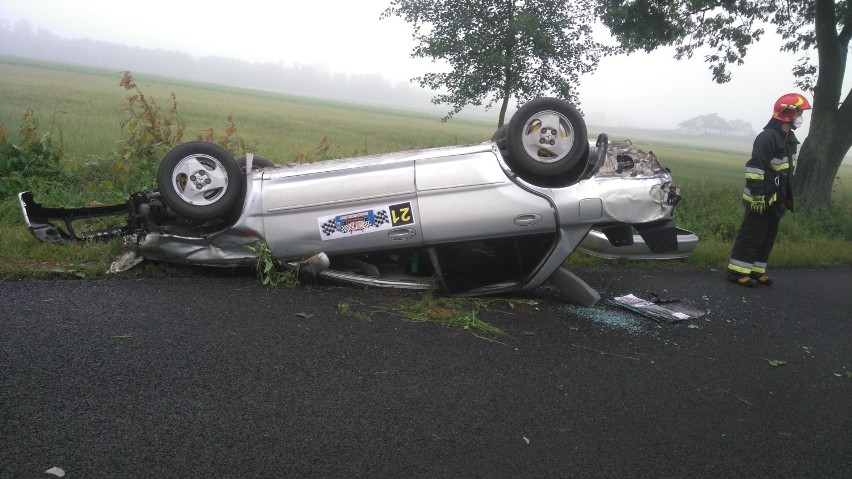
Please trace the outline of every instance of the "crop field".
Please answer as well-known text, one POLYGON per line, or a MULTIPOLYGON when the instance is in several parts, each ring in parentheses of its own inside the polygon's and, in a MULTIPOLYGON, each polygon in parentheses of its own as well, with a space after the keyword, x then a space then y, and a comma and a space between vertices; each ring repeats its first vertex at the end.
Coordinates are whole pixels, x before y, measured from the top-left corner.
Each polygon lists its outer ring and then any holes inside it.
MULTIPOLYGON (((439 116, 273 93, 134 74, 135 81, 146 96, 155 99, 160 108, 168 108, 172 92, 176 96, 178 118, 186 124, 185 141, 191 140, 211 129, 223 131, 228 117, 232 117, 238 134, 254 147, 254 152, 282 165, 294 160, 299 153, 313 148, 326 136, 330 148, 322 160, 438 146, 478 143, 488 140, 496 127, 496 112, 494 122, 454 120, 442 123, 439 116)), ((116 141, 122 137, 121 121, 127 117, 124 99, 132 93, 119 86, 123 72, 35 62, 0 56, 0 122, 13 132, 26 108, 32 108, 43 130, 61 133, 64 152, 72 158, 110 158, 116 141)), ((641 148, 651 150, 671 169, 678 180, 740 185, 746 155, 743 151, 671 142, 661 139, 648 139, 619 132, 610 139, 631 139, 641 148)), ((852 166, 844 165, 840 170, 838 187, 846 192, 852 183, 852 166)), ((590 126, 590 130, 607 131, 590 126)))
MULTIPOLYGON (((477 143, 488 140, 496 128, 496 112, 494 123, 454 119, 442 123, 439 115, 346 103, 134 74, 134 81, 148 99, 154 99, 161 110, 170 108, 172 93, 176 97, 178 119, 186 124, 184 142, 210 131, 224 132, 230 116, 239 136, 257 153, 280 165, 308 156, 314 161, 429 147, 477 143), (324 142, 329 146, 316 157, 308 155, 324 142)), ((38 192, 36 197, 47 206, 83 206, 91 200, 112 201, 129 192, 109 190, 106 184, 115 146, 124 136, 120 123, 129 117, 125 99, 134 92, 119 86, 123 72, 37 62, 0 56, 0 125, 5 126, 7 141, 16 142, 20 118, 31 107, 42 134, 61 135, 67 181, 38 192)), ((677 223, 701 236, 701 245, 685 263, 692 266, 723 268, 741 218, 740 195, 747 152, 647 137, 620 131, 612 140, 629 138, 640 148, 653 151, 683 189, 683 199, 676 212, 677 223)), ((793 214, 784 219, 772 262, 780 266, 816 266, 852 263, 852 166, 843 164, 836 180, 832 210, 811 215, 793 214)), ((63 247, 40 245, 25 231, 14 195, 0 196, 0 278, 60 271, 99 271, 120 252, 120 243, 63 247)), ((596 262, 574 254, 569 261, 581 263, 596 262)), ((606 130, 589 125, 590 137, 606 130)))
MULTIPOLYGON (((315 99, 293 97, 281 94, 198 83, 134 74, 134 80, 147 97, 154 98, 161 109, 169 108, 171 93, 176 96, 178 118, 186 124, 185 140, 191 140, 211 129, 223 131, 228 117, 232 117, 238 134, 255 147, 255 152, 280 164, 292 161, 299 152, 312 148, 325 136, 330 146, 326 159, 447 145, 477 143, 489 139, 494 129, 491 124, 461 121, 441 122, 440 117, 315 99)), ((0 59, 0 119, 11 131, 27 107, 32 108, 46 131, 52 124, 61 130, 64 148, 69 156, 110 157, 115 141, 122 137, 121 122, 126 116, 124 99, 132 93, 119 86, 123 73, 22 61, 4 62, 0 59)))

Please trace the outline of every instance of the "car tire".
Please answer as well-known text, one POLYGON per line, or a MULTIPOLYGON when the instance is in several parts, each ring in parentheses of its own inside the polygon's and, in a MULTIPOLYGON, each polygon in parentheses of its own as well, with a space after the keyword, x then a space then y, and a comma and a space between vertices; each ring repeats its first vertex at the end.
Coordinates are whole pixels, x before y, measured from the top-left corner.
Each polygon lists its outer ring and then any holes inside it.
MULTIPOLYGON (((269 160, 263 157, 258 155, 254 155, 252 163, 252 170, 260 169, 264 168, 275 167, 276 165, 269 160)), ((247 161, 247 155, 243 155, 235 159, 239 168, 243 172, 245 172, 246 165, 247 161)))
POLYGON ((243 176, 236 161, 229 152, 213 143, 195 141, 182 144, 174 148, 167 153, 160 164, 157 177, 159 190, 166 205, 179 215, 190 219, 207 220, 227 215, 241 197, 243 190, 243 176))
POLYGON ((567 174, 589 154, 588 142, 586 125, 580 113, 568 102, 555 98, 539 98, 524 104, 513 116, 508 125, 506 140, 506 146, 509 153, 507 161, 523 179, 552 181, 567 174))

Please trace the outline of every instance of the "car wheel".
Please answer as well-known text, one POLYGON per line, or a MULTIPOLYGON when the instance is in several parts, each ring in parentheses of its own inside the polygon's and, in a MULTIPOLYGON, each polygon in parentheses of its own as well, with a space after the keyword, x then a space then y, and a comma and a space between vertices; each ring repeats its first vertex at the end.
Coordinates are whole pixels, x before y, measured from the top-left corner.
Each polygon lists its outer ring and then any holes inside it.
POLYGON ((526 103, 514 114, 509 123, 506 140, 506 144, 509 154, 507 160, 522 178, 552 178, 567 174, 570 170, 588 155, 588 142, 586 125, 580 113, 566 101, 555 98, 539 98, 526 103))
POLYGON ((190 219, 208 220, 225 215, 230 212, 242 194, 242 176, 236 161, 228 151, 212 143, 196 141, 179 145, 168 152, 160 164, 158 172, 158 186, 164 202, 176 213, 190 219))
MULTIPOLYGON (((252 170, 273 167, 276 165, 264 157, 258 155, 254 155, 252 163, 252 170)), ((235 160, 238 166, 242 172, 246 172, 245 171, 247 160, 246 155, 242 155, 235 160)))

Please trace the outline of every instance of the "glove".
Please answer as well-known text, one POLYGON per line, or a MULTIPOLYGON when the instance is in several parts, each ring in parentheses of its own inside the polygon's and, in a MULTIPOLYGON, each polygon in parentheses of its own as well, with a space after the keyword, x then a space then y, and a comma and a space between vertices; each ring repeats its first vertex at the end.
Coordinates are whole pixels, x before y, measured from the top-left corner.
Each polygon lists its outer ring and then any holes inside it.
POLYGON ((794 204, 793 199, 789 198, 787 199, 785 199, 784 204, 787 210, 788 210, 791 212, 793 212, 794 211, 793 206, 794 208, 794 204))
POLYGON ((766 204, 765 203, 765 197, 762 195, 756 195, 752 197, 750 207, 752 212, 759 214, 761 214, 764 212, 766 204))

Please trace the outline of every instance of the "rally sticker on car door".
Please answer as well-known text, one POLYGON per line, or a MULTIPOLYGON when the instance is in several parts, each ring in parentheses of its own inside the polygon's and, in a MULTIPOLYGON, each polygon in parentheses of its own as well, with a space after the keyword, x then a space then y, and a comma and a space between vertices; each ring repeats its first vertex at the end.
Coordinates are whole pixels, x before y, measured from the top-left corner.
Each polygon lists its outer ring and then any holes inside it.
POLYGON ((375 207, 341 214, 319 217, 318 222, 322 240, 328 240, 391 229, 400 226, 414 224, 414 220, 410 201, 398 204, 375 207))

